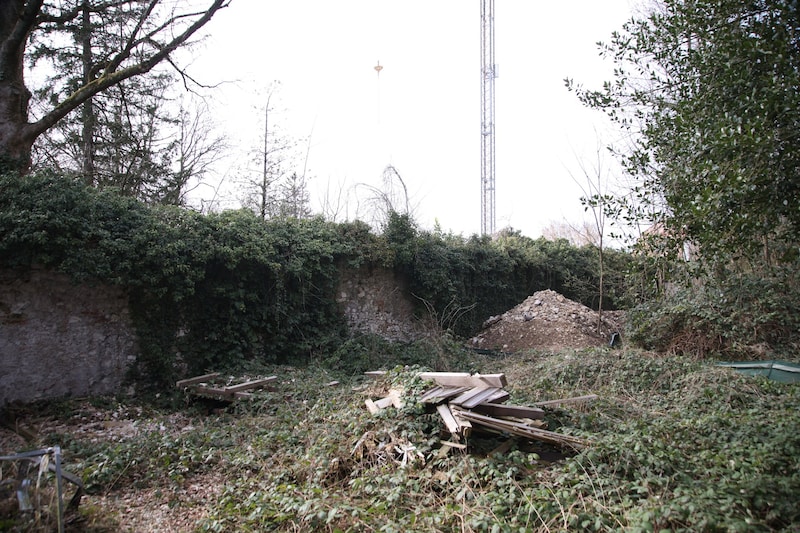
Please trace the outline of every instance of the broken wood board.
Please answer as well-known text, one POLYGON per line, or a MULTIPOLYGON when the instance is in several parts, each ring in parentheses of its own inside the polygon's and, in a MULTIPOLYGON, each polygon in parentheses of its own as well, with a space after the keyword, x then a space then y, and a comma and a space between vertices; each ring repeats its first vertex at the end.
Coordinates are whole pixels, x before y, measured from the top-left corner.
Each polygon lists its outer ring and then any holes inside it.
POLYGON ((491 388, 475 387, 450 400, 450 403, 468 408, 472 408, 487 400, 487 399, 495 394, 502 389, 496 388, 491 388))
POLYGON ((242 383, 224 387, 225 392, 234 393, 243 391, 248 390, 259 387, 267 383, 277 380, 277 376, 270 376, 270 377, 254 380, 242 383))
POLYGON ((252 394, 244 391, 251 390, 262 386, 270 382, 277 380, 277 376, 273 376, 247 381, 242 383, 225 386, 221 386, 213 383, 214 379, 219 377, 220 373, 212 373, 190 378, 176 382, 176 387, 188 390, 195 395, 210 398, 228 401, 239 399, 251 398, 252 394))
POLYGON ((544 419, 544 410, 534 407, 503 405, 486 402, 473 407, 475 412, 495 417, 510 417, 519 418, 540 419, 544 419))
POLYGON ((504 388, 507 384, 507 380, 505 374, 488 374, 484 375, 478 374, 461 373, 445 372, 422 372, 418 376, 424 380, 433 381, 442 386, 465 387, 481 387, 486 388, 491 387, 504 388))
POLYGON ((186 387, 190 385, 198 384, 204 382, 210 381, 221 374, 217 372, 207 374, 186 379, 182 380, 176 382, 176 388, 182 388, 186 387))
POLYGON ((457 387, 437 386, 427 391, 426 391, 420 399, 421 403, 438 403, 452 397, 462 393, 469 389, 469 387, 457 387))
POLYGON ((460 431, 460 427, 458 422, 453 415, 450 409, 447 405, 443 404, 439 404, 437 407, 437 411, 441 417, 446 427, 450 433, 454 435, 458 435, 460 431))
POLYGON ((365 404, 370 413, 374 415, 380 412, 381 408, 377 407, 377 406, 373 400, 369 399, 369 398, 365 400, 365 404))
POLYGON ((485 403, 502 404, 510 398, 510 393, 500 388, 496 393, 487 398, 485 403))
POLYGON ((365 404, 370 412, 372 414, 376 414, 382 410, 390 406, 394 406, 395 408, 400 409, 403 407, 403 403, 400 397, 400 392, 396 390, 392 389, 386 397, 374 401, 370 399, 365 400, 365 404))
POLYGON ((471 422, 496 431, 515 435, 558 445, 567 445, 576 448, 586 447, 590 444, 587 440, 572 436, 532 427, 522 423, 510 421, 479 414, 472 411, 454 407, 453 410, 458 413, 459 417, 471 422))

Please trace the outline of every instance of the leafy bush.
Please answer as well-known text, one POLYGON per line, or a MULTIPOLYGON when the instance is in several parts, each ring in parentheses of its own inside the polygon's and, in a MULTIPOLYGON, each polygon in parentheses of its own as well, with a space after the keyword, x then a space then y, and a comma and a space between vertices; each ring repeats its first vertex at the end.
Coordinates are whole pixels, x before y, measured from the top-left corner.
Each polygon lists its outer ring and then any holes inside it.
POLYGON ((782 353, 784 357, 799 350, 797 334, 800 329, 800 285, 796 282, 794 273, 785 271, 770 277, 761 274, 743 273, 710 279, 641 305, 629 312, 629 339, 648 349, 665 350, 701 357, 715 354, 730 357, 752 357, 771 358, 773 354, 782 353))

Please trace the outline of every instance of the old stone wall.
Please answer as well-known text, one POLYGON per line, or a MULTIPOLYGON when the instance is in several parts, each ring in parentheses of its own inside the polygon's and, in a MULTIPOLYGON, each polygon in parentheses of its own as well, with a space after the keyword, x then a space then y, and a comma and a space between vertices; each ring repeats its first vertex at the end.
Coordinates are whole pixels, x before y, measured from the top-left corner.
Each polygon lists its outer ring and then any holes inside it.
POLYGON ((421 338, 425 335, 425 328, 413 316, 413 303, 408 294, 406 283, 390 270, 362 268, 355 270, 346 270, 342 272, 340 287, 337 299, 342 308, 351 332, 371 333, 392 341, 407 342, 421 338))
MULTIPOLYGON (((130 319, 127 299, 120 288, 98 284, 74 285, 66 275, 44 269, 35 268, 23 273, 0 269, 0 406, 12 401, 30 401, 43 398, 115 393, 119 391, 127 369, 137 356, 136 335, 130 319)), ((337 299, 351 331, 376 334, 390 340, 406 342, 425 336, 425 328, 413 318, 413 303, 408 295, 405 283, 389 270, 364 268, 343 271, 337 299)))
POLYGON ((100 285, 74 285, 66 275, 35 268, 24 273, 0 270, 0 406, 13 400, 30 401, 42 398, 114 393, 119 390, 128 365, 135 360, 136 352, 135 334, 130 320, 126 297, 119 288, 100 285))

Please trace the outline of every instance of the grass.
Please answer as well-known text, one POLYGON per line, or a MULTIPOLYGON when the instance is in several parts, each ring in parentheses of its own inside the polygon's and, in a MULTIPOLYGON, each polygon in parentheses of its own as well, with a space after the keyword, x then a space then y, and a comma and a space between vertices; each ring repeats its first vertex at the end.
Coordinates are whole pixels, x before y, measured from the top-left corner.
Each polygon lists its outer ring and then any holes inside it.
MULTIPOLYGON (((744 376, 707 362, 629 350, 591 350, 480 358, 463 363, 472 371, 507 373, 512 403, 527 404, 535 401, 594 393, 601 397, 595 402, 547 410, 549 428, 591 439, 592 447, 551 462, 557 449, 518 440, 505 453, 490 453, 505 439, 501 436, 474 437, 471 453, 439 454, 441 422, 411 399, 427 386, 415 377, 420 367, 401 367, 391 371, 383 382, 366 383, 358 375, 349 379, 318 369, 262 369, 282 378, 275 390, 220 411, 196 402, 152 403, 126 409, 144 414, 135 436, 113 441, 94 441, 64 434, 48 436, 65 442, 66 467, 81 474, 90 490, 74 528, 87 531, 116 531, 131 527, 119 503, 147 494, 149 503, 166 509, 162 517, 173 531, 613 531, 787 531, 800 529, 800 431, 800 387, 744 376), (404 389, 405 407, 370 415, 363 404, 365 397, 378 398, 390 388, 404 389), (322 386, 336 376, 343 382, 337 387, 322 386), (206 489, 207 494, 191 498, 192 491, 206 489)), ((58 403, 58 417, 71 411, 58 403)), ((157 518, 142 511, 144 523, 157 518)), ((118 401, 108 408, 124 412, 118 401)), ((165 525, 152 523, 153 532, 165 525)))

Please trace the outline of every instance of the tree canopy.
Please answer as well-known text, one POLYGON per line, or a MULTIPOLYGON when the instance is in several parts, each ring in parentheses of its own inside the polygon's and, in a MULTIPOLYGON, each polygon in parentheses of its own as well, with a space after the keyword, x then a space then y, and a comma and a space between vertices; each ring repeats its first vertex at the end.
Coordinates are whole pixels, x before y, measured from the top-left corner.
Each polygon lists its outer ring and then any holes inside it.
POLYGON ((588 90, 567 81, 588 106, 603 110, 630 134, 631 145, 619 150, 630 174, 636 178, 629 195, 623 201, 633 217, 664 225, 668 235, 697 244, 704 260, 717 264, 739 263, 750 269, 797 261, 800 214, 800 155, 796 149, 800 138, 800 9, 794 0, 661 0, 647 16, 632 19, 600 49, 616 63, 614 79, 599 90, 588 90))
MULTIPOLYGON (((32 145, 37 138, 94 96, 129 79, 147 73, 163 61, 176 65, 170 55, 186 44, 221 9, 227 6, 230 0, 208 0, 208 7, 191 10, 189 3, 177 3, 160 0, 74 0, 52 3, 41 0, 8 0, 0 3, 0 162, 5 169, 27 171, 30 165, 32 145), (115 25, 116 47, 108 46, 108 40, 104 38, 100 49, 94 51, 92 66, 81 79, 65 92, 53 91, 51 104, 32 120, 29 105, 32 92, 24 79, 26 61, 55 60, 59 55, 42 53, 43 47, 36 45, 38 39, 44 37, 55 43, 60 39, 74 41, 75 28, 90 32, 99 32, 109 25, 115 25), (79 20, 100 19, 103 24, 79 24, 79 20)), ((92 53, 89 34, 81 41, 87 43, 87 53, 92 53)), ((69 81, 74 82, 79 78, 71 76, 69 81)))

